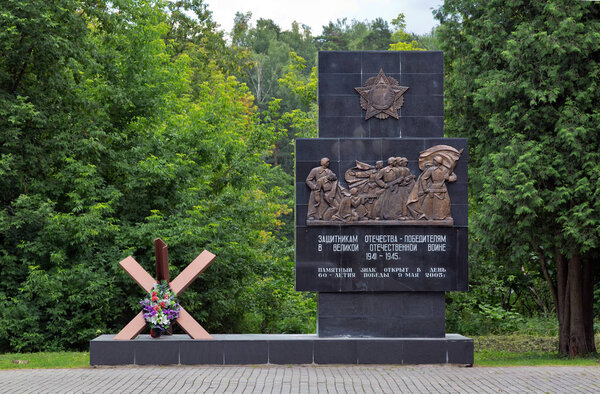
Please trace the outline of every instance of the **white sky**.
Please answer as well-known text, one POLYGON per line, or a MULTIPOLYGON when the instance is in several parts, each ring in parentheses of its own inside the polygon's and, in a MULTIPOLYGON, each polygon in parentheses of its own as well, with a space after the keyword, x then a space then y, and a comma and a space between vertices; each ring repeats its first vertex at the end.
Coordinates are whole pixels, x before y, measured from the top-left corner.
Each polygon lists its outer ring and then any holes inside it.
POLYGON ((292 1, 284 0, 205 0, 209 10, 213 12, 213 20, 220 25, 219 29, 231 33, 235 12, 252 12, 251 24, 254 25, 258 18, 271 19, 284 30, 289 30, 293 21, 310 26, 313 36, 319 35, 322 30, 322 26, 345 17, 350 21, 354 19, 361 21, 367 20, 371 21, 380 16, 389 22, 401 12, 404 13, 408 32, 420 34, 428 33, 434 25, 439 24, 433 18, 432 9, 438 8, 444 0, 296 0, 292 1))

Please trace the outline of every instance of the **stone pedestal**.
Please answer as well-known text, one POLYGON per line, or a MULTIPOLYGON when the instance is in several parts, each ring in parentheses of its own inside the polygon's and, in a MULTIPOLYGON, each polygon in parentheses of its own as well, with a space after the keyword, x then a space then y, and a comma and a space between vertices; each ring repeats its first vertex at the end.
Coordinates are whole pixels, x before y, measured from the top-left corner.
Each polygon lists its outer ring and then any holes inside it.
MULTIPOLYGON (((397 52, 391 51, 336 52, 319 52, 319 139, 296 139, 296 291, 318 291, 318 311, 317 334, 320 339, 372 340, 381 341, 368 346, 378 347, 381 357, 393 353, 405 363, 405 357, 415 357, 421 362, 450 362, 458 352, 472 360, 472 347, 461 345, 442 357, 445 340, 449 337, 445 332, 445 291, 468 291, 468 152, 466 139, 449 139, 443 137, 443 54, 439 52, 397 52), (404 165, 416 179, 429 168, 442 168, 421 162, 420 153, 452 147, 460 158, 450 166, 454 179, 445 183, 451 214, 439 220, 407 215, 392 218, 358 212, 354 207, 352 220, 347 216, 334 218, 318 211, 316 192, 326 196, 326 187, 326 181, 315 182, 316 175, 331 172, 341 195, 376 199, 371 176, 380 176, 378 163, 388 166, 397 158, 406 159, 404 165), (358 189, 358 176, 369 180, 369 187, 358 189), (398 94, 402 94, 402 105, 398 106, 398 94), (384 111, 384 103, 395 103, 384 111)), ((331 352, 343 354, 346 348, 334 341, 340 348, 331 352)), ((373 201, 355 203, 365 207, 373 201)))
POLYGON ((407 364, 446 363, 468 365, 473 364, 473 340, 459 335, 448 334, 441 338, 322 338, 313 334, 235 334, 223 335, 215 334, 212 340, 194 340, 185 335, 166 336, 154 339, 147 335, 141 335, 131 341, 114 341, 114 335, 103 335, 90 342, 90 365, 157 365, 246 364, 407 364))
POLYGON ((318 316, 317 329, 319 337, 334 337, 339 336, 362 337, 398 338, 445 338, 445 297, 444 292, 396 292, 374 293, 320 293, 318 295, 318 316))

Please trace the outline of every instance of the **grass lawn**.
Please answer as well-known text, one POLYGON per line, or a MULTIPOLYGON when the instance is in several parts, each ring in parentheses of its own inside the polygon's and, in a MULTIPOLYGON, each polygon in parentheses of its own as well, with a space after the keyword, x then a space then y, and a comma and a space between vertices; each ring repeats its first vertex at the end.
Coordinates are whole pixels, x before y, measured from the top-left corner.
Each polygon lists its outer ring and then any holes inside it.
MULTIPOLYGON (((546 336, 513 334, 511 335, 495 335, 477 336, 473 337, 475 346, 474 363, 475 366, 525 366, 554 365, 573 366, 577 365, 594 366, 600 366, 600 355, 594 355, 582 358, 570 359, 566 357, 559 356, 556 350, 558 347, 558 338, 555 336, 546 336)), ((600 336, 596 334, 596 343, 600 345, 600 336)))
POLYGON ((0 354, 0 369, 21 369, 44 368, 74 368, 89 367, 89 352, 41 352, 39 353, 16 353, 0 354))
POLYGON ((572 359, 560 356, 556 353, 546 352, 538 352, 534 351, 521 353, 502 351, 484 350, 474 352, 474 366, 539 366, 544 365, 567 366, 600 366, 600 356, 596 355, 588 357, 572 359))

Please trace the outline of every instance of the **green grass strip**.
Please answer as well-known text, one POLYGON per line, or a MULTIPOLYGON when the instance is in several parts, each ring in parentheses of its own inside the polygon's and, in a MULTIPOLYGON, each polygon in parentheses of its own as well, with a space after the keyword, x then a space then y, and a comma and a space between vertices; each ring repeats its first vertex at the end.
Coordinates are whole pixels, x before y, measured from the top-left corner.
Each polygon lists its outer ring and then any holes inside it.
POLYGON ((477 366, 559 366, 600 366, 600 355, 591 355, 586 357, 570 358, 558 355, 556 352, 549 352, 533 351, 521 353, 505 351, 489 350, 485 350, 476 351, 474 357, 474 365, 477 366))
POLYGON ((89 367, 90 363, 89 352, 42 352, 38 353, 14 353, 0 354, 0 369, 29 369, 52 368, 76 368, 89 367))

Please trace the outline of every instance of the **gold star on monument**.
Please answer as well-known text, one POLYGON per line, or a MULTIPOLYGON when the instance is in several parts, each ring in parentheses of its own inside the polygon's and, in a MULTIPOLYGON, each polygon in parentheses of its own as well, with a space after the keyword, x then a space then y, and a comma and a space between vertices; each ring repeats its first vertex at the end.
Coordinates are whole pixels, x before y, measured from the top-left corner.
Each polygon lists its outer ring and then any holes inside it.
POLYGON ((365 86, 354 88, 360 95, 360 105, 366 112, 365 121, 374 116, 379 119, 385 119, 391 116, 399 120, 398 111, 402 106, 404 101, 403 94, 409 89, 408 87, 400 86, 397 80, 391 77, 386 76, 381 68, 378 75, 370 78, 366 81, 365 86))

